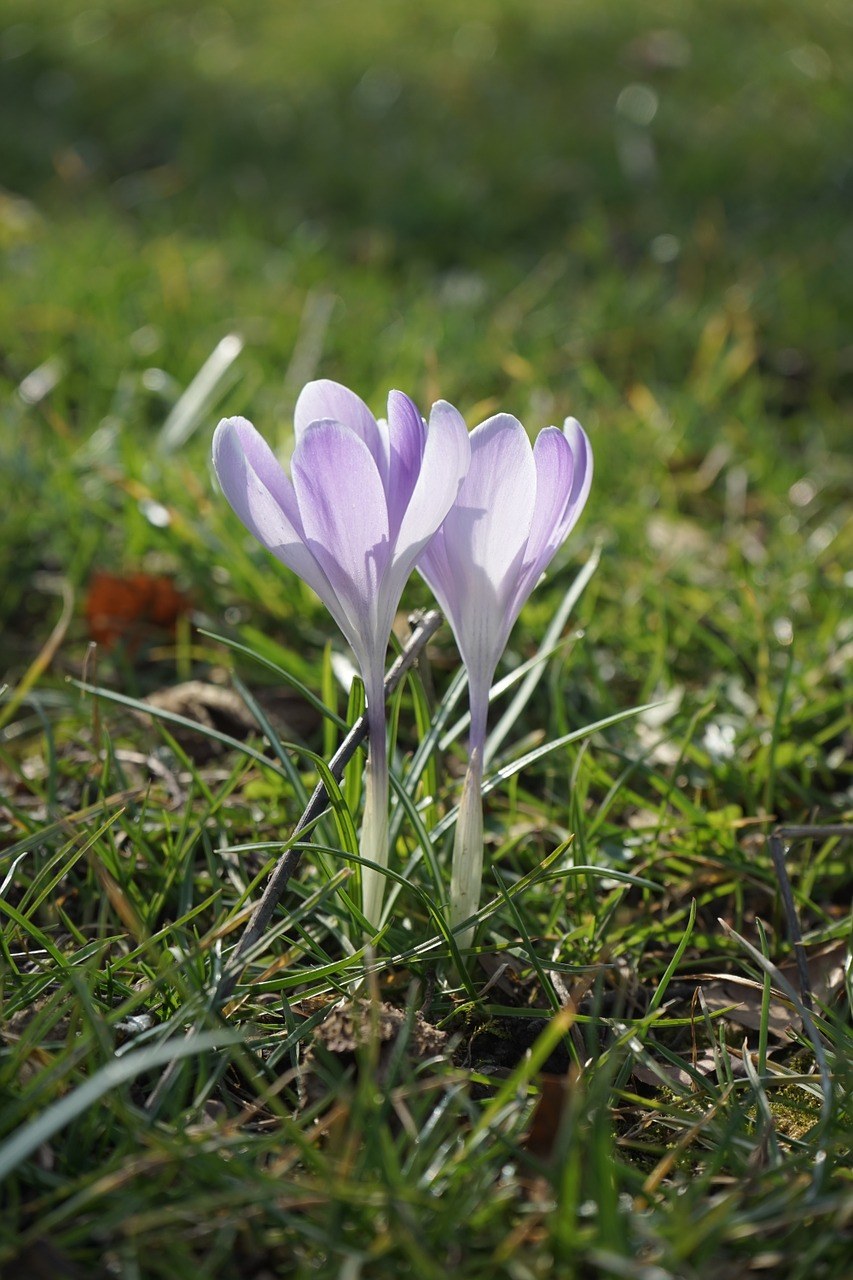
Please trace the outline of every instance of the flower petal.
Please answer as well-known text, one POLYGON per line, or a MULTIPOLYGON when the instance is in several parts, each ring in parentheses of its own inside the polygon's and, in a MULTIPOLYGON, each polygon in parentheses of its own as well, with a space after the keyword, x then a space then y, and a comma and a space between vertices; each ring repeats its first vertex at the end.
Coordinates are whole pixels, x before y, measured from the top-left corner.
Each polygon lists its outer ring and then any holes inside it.
POLYGON ((564 518, 562 538, 566 537, 584 509, 590 491, 593 475, 593 456, 591 446, 587 435, 577 419, 571 417, 564 420, 563 433, 570 445, 574 460, 574 470, 571 495, 564 518))
POLYGON ((497 591, 501 588, 508 572, 527 542, 534 511, 536 491, 536 472, 531 445, 523 426, 517 419, 507 414, 498 414, 476 427, 470 436, 471 464, 457 500, 449 514, 445 526, 446 538, 466 547, 463 555, 485 572, 497 591))
POLYGON ((308 382, 298 397, 294 412, 294 427, 297 443, 311 423, 323 420, 334 420, 351 429, 364 441, 373 457, 384 483, 388 474, 388 454, 387 427, 383 429, 362 399, 348 388, 331 380, 323 379, 308 382))
POLYGON ((562 541, 561 528, 571 495, 575 464, 571 446, 562 431, 550 426, 540 432, 534 444, 534 458, 537 476, 536 504, 525 556, 525 565, 538 565, 537 578, 562 541))
POLYGON ((264 546, 305 581, 320 597, 341 624, 335 606, 335 594, 327 576, 306 545, 294 489, 268 445, 249 421, 240 417, 221 420, 213 437, 213 463, 225 497, 241 521, 264 546))
POLYGON ((549 427, 539 433, 534 446, 534 458, 537 474, 536 506, 523 564, 514 593, 513 606, 517 614, 537 584, 542 574, 564 541, 582 511, 591 484, 592 454, 586 434, 575 419, 567 419, 564 430, 549 427))
POLYGON ((363 644, 356 651, 361 662, 366 648, 386 647, 391 625, 382 637, 387 611, 385 580, 390 558, 387 500, 375 459, 365 442, 355 431, 335 421, 316 421, 304 429, 292 459, 293 481, 307 545, 326 574, 363 644))
POLYGON ((437 535, 428 545, 418 566, 450 621, 472 685, 489 683, 516 616, 512 606, 512 595, 529 534, 535 502, 536 474, 532 448, 522 425, 512 416, 500 413, 471 432, 471 464, 456 500, 437 535))
POLYGON ((419 410, 412 400, 402 392, 391 390, 388 399, 389 465, 387 488, 390 532, 392 543, 396 537, 420 475, 426 435, 425 426, 419 410))
POLYGON ((395 559, 405 563, 407 577, 421 552, 444 520, 457 497, 470 465, 471 447, 467 428, 461 414, 446 401, 437 401, 432 408, 422 456, 411 495, 400 526, 395 547, 395 559))
MULTIPOLYGON (((214 433, 213 442, 213 462, 226 496, 233 507, 235 499, 246 498, 237 482, 248 470, 262 484, 273 504, 301 533, 301 526, 293 488, 285 472, 269 445, 249 421, 239 416, 220 421, 214 433)), ((252 533, 268 546, 267 537, 252 527, 252 533)), ((238 511, 239 517, 248 523, 242 512, 238 511)))

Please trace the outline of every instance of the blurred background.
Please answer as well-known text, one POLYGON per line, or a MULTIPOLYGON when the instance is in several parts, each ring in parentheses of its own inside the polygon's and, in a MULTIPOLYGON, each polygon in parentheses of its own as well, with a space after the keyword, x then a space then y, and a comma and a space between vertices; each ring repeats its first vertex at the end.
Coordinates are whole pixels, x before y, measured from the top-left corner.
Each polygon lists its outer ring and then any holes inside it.
MULTIPOLYGON (((617 0, 436 0, 426 7, 396 0, 277 2, 1 0, 0 9, 0 379, 3 385, 0 458, 6 489, 0 556, 3 667, 19 675, 51 632, 62 591, 71 592, 68 663, 94 633, 84 605, 96 572, 165 574, 203 618, 250 624, 318 654, 330 628, 309 597, 271 569, 216 496, 207 463, 211 429, 222 412, 245 414, 286 453, 293 403, 304 380, 325 375, 349 383, 379 412, 389 386, 405 388, 426 408, 439 395, 458 403, 471 425, 499 407, 519 415, 532 432, 573 412, 592 435, 598 472, 588 513, 571 546, 573 564, 601 538, 605 557, 590 598, 586 658, 579 658, 591 705, 613 679, 626 697, 707 684, 709 670, 758 690, 771 714, 775 671, 795 637, 813 699, 850 641, 838 592, 845 580, 844 494, 851 475, 845 445, 853 391, 853 161, 850 142, 853 9, 843 0, 617 0)), ((524 616, 539 629, 553 609, 546 591, 524 616)))

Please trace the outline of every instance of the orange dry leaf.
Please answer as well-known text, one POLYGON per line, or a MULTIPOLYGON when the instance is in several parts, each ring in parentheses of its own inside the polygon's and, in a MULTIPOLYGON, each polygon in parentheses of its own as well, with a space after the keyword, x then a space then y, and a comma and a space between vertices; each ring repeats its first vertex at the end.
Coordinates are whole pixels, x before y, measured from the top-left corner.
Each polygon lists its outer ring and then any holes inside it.
POLYGON ((156 632, 173 632, 178 618, 190 610, 189 596, 177 589, 169 578, 141 573, 123 576, 97 571, 90 578, 85 607, 90 638, 108 649, 121 640, 130 642, 134 646, 156 632))

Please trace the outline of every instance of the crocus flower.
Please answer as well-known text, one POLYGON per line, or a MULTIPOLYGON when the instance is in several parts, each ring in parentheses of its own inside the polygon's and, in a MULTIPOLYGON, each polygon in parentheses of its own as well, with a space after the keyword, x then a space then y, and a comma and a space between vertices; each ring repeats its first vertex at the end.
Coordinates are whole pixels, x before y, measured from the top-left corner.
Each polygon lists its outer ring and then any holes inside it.
MULTIPOLYGON (((339 384, 324 380, 309 383, 298 397, 294 422, 296 441, 289 478, 262 437, 248 421, 237 416, 220 422, 213 438, 213 462, 225 496, 243 523, 267 549, 312 587, 333 616, 355 654, 364 681, 369 732, 364 815, 360 843, 362 856, 387 866, 388 774, 383 684, 386 649, 405 581, 452 505, 469 464, 470 448, 466 426, 459 412, 444 401, 433 405, 428 427, 413 402, 399 391, 389 393, 387 421, 378 421, 359 397, 339 384)), ((363 913, 371 924, 378 925, 385 880, 379 872, 363 868, 363 913)))
MULTIPOLYGON (((540 432, 533 448, 520 421, 507 414, 498 414, 476 427, 470 435, 471 463, 457 498, 439 532, 422 555, 418 565, 451 625, 468 674, 471 719, 468 768, 456 827, 451 884, 451 925, 455 926, 475 912, 479 903, 483 857, 482 778, 489 694, 496 666, 520 611, 543 572, 577 520, 586 502, 592 478, 592 453, 586 435, 576 419, 567 419, 562 431, 552 426, 540 432)), ((474 932, 471 927, 460 934, 461 945, 468 945, 474 932)))

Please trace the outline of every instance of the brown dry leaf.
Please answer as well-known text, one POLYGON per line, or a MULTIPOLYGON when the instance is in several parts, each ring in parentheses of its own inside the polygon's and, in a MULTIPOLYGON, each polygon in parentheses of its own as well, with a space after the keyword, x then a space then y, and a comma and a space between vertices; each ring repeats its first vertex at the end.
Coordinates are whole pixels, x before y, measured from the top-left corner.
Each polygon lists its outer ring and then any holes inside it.
POLYGON ((559 1131, 563 1113, 574 1079, 572 1071, 562 1075, 542 1073, 537 1078, 540 1090, 528 1132, 522 1140, 522 1145, 532 1154, 542 1160, 547 1160, 551 1158, 556 1137, 559 1131))
MULTIPOLYGON (((844 988, 845 980, 845 968, 848 960, 849 948, 846 940, 841 939, 817 949, 807 952, 806 962, 812 994, 819 1003, 830 1004, 844 988)), ((792 959, 779 967, 781 971, 798 988, 799 980, 796 964, 792 959)))
POLYGON ((155 708, 193 720, 205 728, 216 729, 234 736, 244 736, 253 730, 257 731, 257 724, 239 695, 231 689, 199 680, 191 680, 150 694, 145 701, 155 708))
MULTIPOLYGON (((735 975, 703 974, 698 976, 702 982, 701 988, 708 1009, 711 1013, 724 1009, 728 1010, 725 1016, 728 1020, 748 1029, 757 1030, 761 1024, 761 1009, 763 994, 762 984, 751 979, 735 975)), ((768 1025, 769 1032, 780 1039, 788 1040, 790 1033, 797 1033, 802 1025, 790 1002, 774 991, 769 1002, 768 1025)))
POLYGON ((139 573, 118 575, 97 571, 90 577, 85 604, 85 611, 91 639, 108 649, 121 640, 133 649, 153 635, 173 632, 178 618, 190 612, 190 598, 176 587, 168 577, 139 573))
MULTIPOLYGON (((170 731, 183 748, 197 757, 217 754, 226 748, 204 733, 205 729, 213 729, 241 740, 261 730, 241 697, 232 689, 200 680, 191 680, 150 694, 145 701, 155 708, 185 717, 201 726, 198 731, 170 724, 170 731)), ((298 694, 287 691, 264 692, 257 697, 274 730, 282 741, 303 740, 316 730, 319 715, 298 694)))
MULTIPOLYGON (((631 1072, 635 1079, 652 1088, 660 1088, 662 1084, 661 1076, 677 1085, 688 1088, 695 1088, 695 1080, 685 1068, 678 1067, 667 1061, 656 1061, 656 1070, 642 1062, 636 1062, 631 1072)), ((716 1069, 715 1054, 710 1050, 706 1050, 690 1065, 699 1073, 706 1076, 712 1076, 716 1069)))
MULTIPOLYGON (((699 978, 708 1008, 713 1011, 735 1005, 725 1016, 730 1021, 751 1030, 756 1030, 761 1026, 762 983, 735 975, 699 974, 699 978)), ((806 962, 813 997, 820 1003, 830 1003, 843 987, 847 948, 847 941, 839 940, 808 953, 806 962)), ((801 1030, 802 1023, 791 1002, 774 990, 771 995, 768 1024, 770 1032, 784 1041, 801 1030)), ((796 963, 792 958, 779 966, 779 971, 799 990, 799 975, 796 963)))

